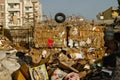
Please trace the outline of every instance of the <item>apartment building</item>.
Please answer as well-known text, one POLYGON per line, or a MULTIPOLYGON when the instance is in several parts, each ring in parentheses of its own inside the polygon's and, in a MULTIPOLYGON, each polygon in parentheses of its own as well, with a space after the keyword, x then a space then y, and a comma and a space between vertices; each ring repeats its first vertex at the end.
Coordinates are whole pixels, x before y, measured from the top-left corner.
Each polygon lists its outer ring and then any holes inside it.
POLYGON ((0 24, 4 24, 4 27, 8 29, 11 28, 19 28, 23 26, 24 24, 29 23, 33 23, 35 22, 33 21, 38 22, 42 20, 42 10, 40 2, 37 0, 37 2, 33 4, 36 4, 34 5, 33 6, 32 0, 0 0, 0 9, 3 9, 1 10, 0 11, 0 24))
POLYGON ((18 27, 22 26, 22 1, 18 0, 5 0, 5 7, 6 5, 5 9, 5 13, 6 11, 5 15, 5 19, 6 23, 5 21, 6 27, 7 28, 18 27))
POLYGON ((5 1, 4 0, 0 0, 0 26, 4 26, 5 25, 4 20, 5 22, 5 14, 4 16, 5 12, 5 3, 4 5, 5 1))
POLYGON ((97 17, 98 20, 112 20, 117 17, 119 16, 118 9, 118 7, 113 6, 104 11, 98 14, 97 17))
MULTIPOLYGON (((31 0, 25 0, 24 3, 24 7, 25 5, 24 10, 25 12, 24 13, 26 20, 24 21, 29 20, 31 21, 31 18, 33 18, 33 2, 32 4, 31 0)), ((35 5, 35 9, 36 19, 37 21, 42 20, 42 16, 41 18, 42 14, 41 16, 42 12, 42 10, 41 12, 42 7, 40 3, 38 1, 35 5)))
POLYGON ((33 20, 33 5, 31 1, 29 0, 25 0, 24 3, 24 11, 23 9, 24 13, 23 16, 24 14, 24 23, 28 22, 32 22, 33 20))

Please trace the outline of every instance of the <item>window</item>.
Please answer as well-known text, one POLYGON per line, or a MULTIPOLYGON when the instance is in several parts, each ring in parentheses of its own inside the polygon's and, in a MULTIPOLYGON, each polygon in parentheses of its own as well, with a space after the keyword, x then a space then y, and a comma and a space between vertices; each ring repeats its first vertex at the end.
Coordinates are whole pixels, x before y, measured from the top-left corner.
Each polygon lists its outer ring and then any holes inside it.
POLYGON ((4 13, 1 13, 1 16, 4 17, 4 13))
POLYGON ((4 11, 4 5, 0 5, 0 11, 4 11))
POLYGON ((0 11, 2 11, 2 6, 0 4, 0 11))
POLYGON ((4 17, 4 13, 0 13, 0 18, 3 18, 4 17))
POLYGON ((14 8, 14 5, 12 4, 8 5, 11 7, 9 8, 14 8))

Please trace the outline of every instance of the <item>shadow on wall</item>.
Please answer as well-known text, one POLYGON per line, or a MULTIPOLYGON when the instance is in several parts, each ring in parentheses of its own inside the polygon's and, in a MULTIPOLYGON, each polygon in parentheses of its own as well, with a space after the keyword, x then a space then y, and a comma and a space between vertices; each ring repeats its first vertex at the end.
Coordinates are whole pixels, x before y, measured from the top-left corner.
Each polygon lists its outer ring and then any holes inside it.
POLYGON ((120 32, 116 32, 118 33, 114 33, 114 40, 106 41, 105 44, 106 48, 107 46, 106 53, 109 53, 110 55, 103 58, 103 64, 106 68, 108 66, 112 67, 116 67, 116 55, 119 56, 120 55, 118 50, 120 49, 120 44, 119 46, 120 42, 120 32))
POLYGON ((10 33, 10 30, 8 29, 4 29, 4 36, 5 36, 11 41, 13 41, 12 37, 10 33))
POLYGON ((114 39, 117 40, 120 44, 120 32, 116 32, 118 33, 114 33, 114 39))

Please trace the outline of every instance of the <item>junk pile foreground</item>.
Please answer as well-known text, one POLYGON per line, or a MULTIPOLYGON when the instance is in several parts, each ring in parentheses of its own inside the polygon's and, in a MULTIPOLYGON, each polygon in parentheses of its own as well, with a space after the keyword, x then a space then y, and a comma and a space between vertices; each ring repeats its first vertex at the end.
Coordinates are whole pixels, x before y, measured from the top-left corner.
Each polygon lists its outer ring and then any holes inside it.
POLYGON ((86 76, 92 75, 96 75, 93 73, 99 72, 102 68, 102 59, 105 55, 105 51, 106 49, 104 46, 104 31, 105 27, 103 26, 93 26, 88 24, 86 25, 80 25, 82 26, 76 25, 67 25, 49 26, 35 27, 34 36, 34 42, 35 46, 30 48, 30 50, 18 50, 18 47, 12 45, 11 41, 7 43, 7 39, 1 37, 0 44, 0 49, 4 50, 0 52, 0 80, 91 80, 86 76), (7 75, 7 78, 2 76, 7 75))

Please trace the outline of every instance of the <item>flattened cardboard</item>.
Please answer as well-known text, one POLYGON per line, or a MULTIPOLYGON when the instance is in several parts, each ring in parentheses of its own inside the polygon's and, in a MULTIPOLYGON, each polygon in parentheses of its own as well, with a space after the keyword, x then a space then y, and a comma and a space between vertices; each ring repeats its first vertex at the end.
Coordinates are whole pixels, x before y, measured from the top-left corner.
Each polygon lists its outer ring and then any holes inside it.
POLYGON ((45 65, 45 64, 35 67, 31 68, 29 68, 30 76, 31 76, 31 80, 49 80, 47 71, 45 65))

